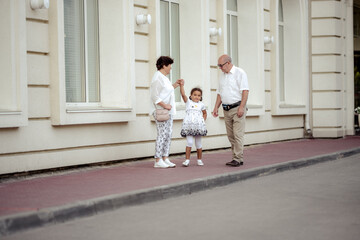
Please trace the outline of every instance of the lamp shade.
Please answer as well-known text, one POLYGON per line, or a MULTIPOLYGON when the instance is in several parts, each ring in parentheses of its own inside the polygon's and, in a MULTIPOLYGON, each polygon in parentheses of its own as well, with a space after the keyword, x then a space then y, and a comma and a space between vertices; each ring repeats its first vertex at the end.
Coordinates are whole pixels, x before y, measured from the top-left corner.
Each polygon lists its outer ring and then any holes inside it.
POLYGON ((30 5, 33 10, 42 9, 48 9, 49 7, 49 0, 31 0, 30 3, 30 5))
POLYGON ((136 22, 138 25, 145 24, 151 24, 151 15, 149 14, 140 14, 136 16, 136 22))

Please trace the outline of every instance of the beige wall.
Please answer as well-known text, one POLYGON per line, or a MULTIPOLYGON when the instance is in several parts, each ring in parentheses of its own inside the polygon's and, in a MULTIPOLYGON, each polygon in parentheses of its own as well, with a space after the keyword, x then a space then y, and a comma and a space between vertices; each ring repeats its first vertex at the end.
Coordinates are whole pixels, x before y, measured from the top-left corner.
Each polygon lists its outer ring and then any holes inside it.
MULTIPOLYGON (((0 174, 19 172, 133 158, 152 157, 154 153, 154 142, 156 135, 156 127, 149 115, 149 85, 155 69, 155 62, 159 54, 159 31, 158 4, 156 0, 130 0, 128 5, 121 6, 124 13, 128 7, 132 12, 126 13, 129 19, 120 19, 119 24, 130 25, 129 42, 123 42, 129 47, 127 57, 128 66, 125 80, 133 98, 129 103, 127 112, 120 111, 104 117, 101 112, 92 115, 88 113, 79 119, 61 119, 68 114, 61 96, 61 52, 58 43, 61 39, 61 11, 54 6, 59 6, 59 1, 50 1, 50 9, 32 10, 27 0, 25 5, 20 4, 18 8, 26 8, 26 67, 28 115, 25 126, 17 126, 10 128, 0 128, 0 174), (152 15, 152 25, 136 25, 134 18, 139 13, 152 15), (91 123, 81 123, 90 117, 91 123)), ((246 144, 253 144, 302 138, 304 137, 305 118, 311 116, 314 137, 339 137, 345 134, 346 113, 344 99, 345 91, 343 36, 341 22, 343 12, 336 9, 344 1, 312 1, 311 7, 312 27, 312 104, 313 114, 274 114, 273 96, 275 92, 273 88, 273 80, 275 44, 263 44, 263 36, 275 36, 271 26, 274 10, 272 0, 240 1, 238 3, 250 4, 261 17, 253 22, 258 31, 254 39, 258 42, 254 46, 257 70, 249 69, 255 77, 249 79, 250 95, 254 93, 249 105, 249 112, 246 125, 246 144)), ((224 125, 223 118, 214 118, 210 115, 215 102, 218 77, 220 72, 216 67, 218 56, 226 52, 226 37, 223 12, 225 0, 197 0, 192 13, 184 13, 183 25, 187 26, 193 37, 200 40, 201 47, 188 43, 182 47, 182 75, 185 79, 187 93, 195 84, 204 87, 204 99, 208 112, 207 127, 210 134, 203 139, 203 149, 213 149, 229 147, 224 125), (209 27, 221 27, 224 32, 221 36, 209 37, 209 27), (200 10, 192 27, 190 16, 200 10), (196 82, 189 81, 195 78, 196 82)), ((172 146, 171 150, 172 154, 184 152, 185 142, 179 135, 184 112, 180 107, 174 125, 172 146)), ((194 0, 180 0, 181 4, 188 7, 194 4, 194 0)), ((111 8, 112 0, 104 0, 111 8)), ((183 28, 182 35, 186 36, 187 30, 183 28)), ((310 84, 310 77, 303 79, 310 84)), ((4 120, 0 114, 0 123, 4 120)))
POLYGON ((349 134, 353 134, 353 59, 353 49, 352 44, 347 41, 349 38, 352 43, 352 1, 312 1, 311 9, 312 25, 312 84, 313 132, 314 137, 340 137, 349 134))
POLYGON ((1 74, 0 79, 0 128, 5 127, 15 127, 26 126, 28 122, 28 107, 27 80, 26 37, 25 2, 18 0, 12 1, 8 0, 0 1, 0 34, 1 38, 0 51, 0 70, 1 74))

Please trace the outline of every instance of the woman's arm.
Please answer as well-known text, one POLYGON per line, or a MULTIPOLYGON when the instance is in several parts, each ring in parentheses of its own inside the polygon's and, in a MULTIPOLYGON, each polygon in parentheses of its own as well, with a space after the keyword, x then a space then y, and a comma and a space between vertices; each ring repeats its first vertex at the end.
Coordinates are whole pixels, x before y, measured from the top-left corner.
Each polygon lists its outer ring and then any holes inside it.
POLYGON ((160 97, 160 93, 163 88, 164 88, 163 81, 160 80, 162 79, 153 79, 150 88, 150 92, 152 103, 158 105, 165 109, 170 110, 171 110, 172 107, 171 104, 166 104, 160 97))
POLYGON ((184 83, 184 80, 182 79, 178 79, 173 85, 174 89, 178 87, 179 86, 184 83))
POLYGON ((162 102, 157 103, 157 105, 158 105, 164 108, 164 109, 171 110, 172 109, 172 105, 170 104, 165 104, 165 103, 161 101, 162 102))
POLYGON ((177 82, 179 81, 177 81, 173 84, 172 85, 174 88, 175 89, 179 86, 181 85, 177 82))

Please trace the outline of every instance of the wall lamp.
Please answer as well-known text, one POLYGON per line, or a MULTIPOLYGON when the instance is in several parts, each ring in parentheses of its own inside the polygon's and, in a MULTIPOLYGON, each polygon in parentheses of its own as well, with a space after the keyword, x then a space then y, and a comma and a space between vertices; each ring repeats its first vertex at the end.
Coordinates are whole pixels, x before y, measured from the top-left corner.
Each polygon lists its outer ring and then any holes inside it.
POLYGON ((151 15, 149 14, 140 14, 136 16, 136 21, 137 25, 146 24, 151 24, 151 15))
POLYGON ((264 36, 264 42, 265 44, 269 44, 274 43, 274 37, 272 36, 264 36))
POLYGON ((40 9, 48 9, 49 7, 49 0, 31 0, 30 3, 30 5, 31 9, 35 10, 40 9))
POLYGON ((209 29, 209 33, 211 37, 216 36, 221 36, 222 31, 221 28, 218 28, 218 29, 214 27, 209 29))

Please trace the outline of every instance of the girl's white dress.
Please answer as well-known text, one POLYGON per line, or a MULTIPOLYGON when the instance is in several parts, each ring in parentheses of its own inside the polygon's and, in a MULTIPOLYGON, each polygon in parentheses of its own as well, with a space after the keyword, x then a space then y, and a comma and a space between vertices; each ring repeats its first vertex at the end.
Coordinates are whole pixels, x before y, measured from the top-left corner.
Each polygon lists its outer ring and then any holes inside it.
POLYGON ((189 135, 194 136, 205 136, 207 133, 207 131, 202 111, 206 109, 205 108, 204 104, 200 101, 196 103, 189 99, 186 103, 186 114, 183 121, 182 125, 181 134, 182 137, 185 137, 189 135))

